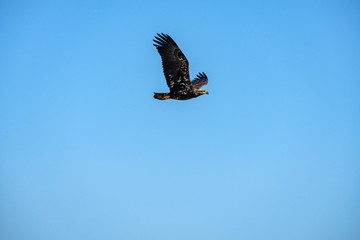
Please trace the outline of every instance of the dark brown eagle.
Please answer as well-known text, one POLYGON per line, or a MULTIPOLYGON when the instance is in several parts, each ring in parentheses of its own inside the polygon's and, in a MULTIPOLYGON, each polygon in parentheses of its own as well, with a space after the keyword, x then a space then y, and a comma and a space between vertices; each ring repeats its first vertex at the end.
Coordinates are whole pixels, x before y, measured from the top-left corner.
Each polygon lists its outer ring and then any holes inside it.
POLYGON ((208 92, 200 89, 208 83, 208 79, 205 73, 199 73, 194 80, 190 81, 189 68, 189 64, 185 56, 175 42, 169 35, 161 33, 156 35, 153 41, 155 42, 154 46, 156 47, 162 59, 163 69, 167 84, 170 90, 170 93, 154 93, 154 98, 161 100, 171 99, 182 100, 186 100, 194 98, 204 94, 208 94, 208 92))

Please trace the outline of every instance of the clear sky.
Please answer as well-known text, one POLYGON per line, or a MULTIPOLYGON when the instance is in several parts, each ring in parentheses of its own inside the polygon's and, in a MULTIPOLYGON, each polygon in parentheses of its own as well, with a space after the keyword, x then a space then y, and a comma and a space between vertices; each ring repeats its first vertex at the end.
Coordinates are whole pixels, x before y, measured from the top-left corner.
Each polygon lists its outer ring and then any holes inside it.
POLYGON ((0 1, 0 238, 6 240, 77 240, 82 239, 105 240, 240 240, 352 240, 360 238, 360 3, 356 1, 98 1, 0 1), (168 90, 163 76, 160 57, 151 41, 157 32, 168 33, 181 48, 190 63, 190 76, 204 71, 209 77, 209 84, 203 88, 211 94, 187 101, 159 101, 153 98, 153 92, 164 92, 168 90))

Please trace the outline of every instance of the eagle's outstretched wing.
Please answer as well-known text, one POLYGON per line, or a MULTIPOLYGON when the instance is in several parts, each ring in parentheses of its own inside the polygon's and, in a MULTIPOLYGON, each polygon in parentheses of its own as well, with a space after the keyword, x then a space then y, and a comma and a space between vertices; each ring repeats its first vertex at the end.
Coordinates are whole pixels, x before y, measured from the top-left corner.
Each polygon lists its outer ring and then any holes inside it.
POLYGON ((186 58, 180 49, 175 42, 169 35, 161 33, 156 35, 153 41, 155 42, 154 46, 156 47, 162 59, 163 69, 167 84, 170 89, 170 91, 174 91, 179 92, 179 91, 188 89, 191 85, 189 73, 189 66, 188 62, 186 58))
POLYGON ((191 81, 192 86, 196 89, 199 89, 204 86, 207 85, 208 81, 208 79, 205 73, 203 72, 204 73, 199 73, 194 80, 191 81))

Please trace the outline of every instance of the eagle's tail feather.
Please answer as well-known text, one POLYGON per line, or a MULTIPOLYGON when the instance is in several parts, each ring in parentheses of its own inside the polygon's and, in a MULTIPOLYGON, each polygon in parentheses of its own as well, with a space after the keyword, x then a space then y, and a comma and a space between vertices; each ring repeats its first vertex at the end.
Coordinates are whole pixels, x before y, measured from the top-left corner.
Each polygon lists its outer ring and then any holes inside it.
POLYGON ((167 93, 154 93, 154 98, 155 98, 159 100, 163 100, 170 99, 170 95, 167 93))

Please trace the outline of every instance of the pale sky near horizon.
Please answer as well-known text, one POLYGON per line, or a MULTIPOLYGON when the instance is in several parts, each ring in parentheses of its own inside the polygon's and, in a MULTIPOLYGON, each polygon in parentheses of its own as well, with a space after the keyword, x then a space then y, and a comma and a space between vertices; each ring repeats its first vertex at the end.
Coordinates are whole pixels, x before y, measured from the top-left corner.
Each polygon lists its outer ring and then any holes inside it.
POLYGON ((355 1, 183 1, 1 1, 0 9, 0 240, 77 240, 81 239, 172 240, 236 240, 355 240, 360 238, 360 38, 360 3, 355 1), (161 59, 151 41, 157 32, 167 33, 177 42, 189 61, 191 78, 199 72, 206 72, 210 83, 204 87, 211 94, 187 101, 159 101, 152 98, 153 92, 167 92, 167 88, 161 66, 161 59))

